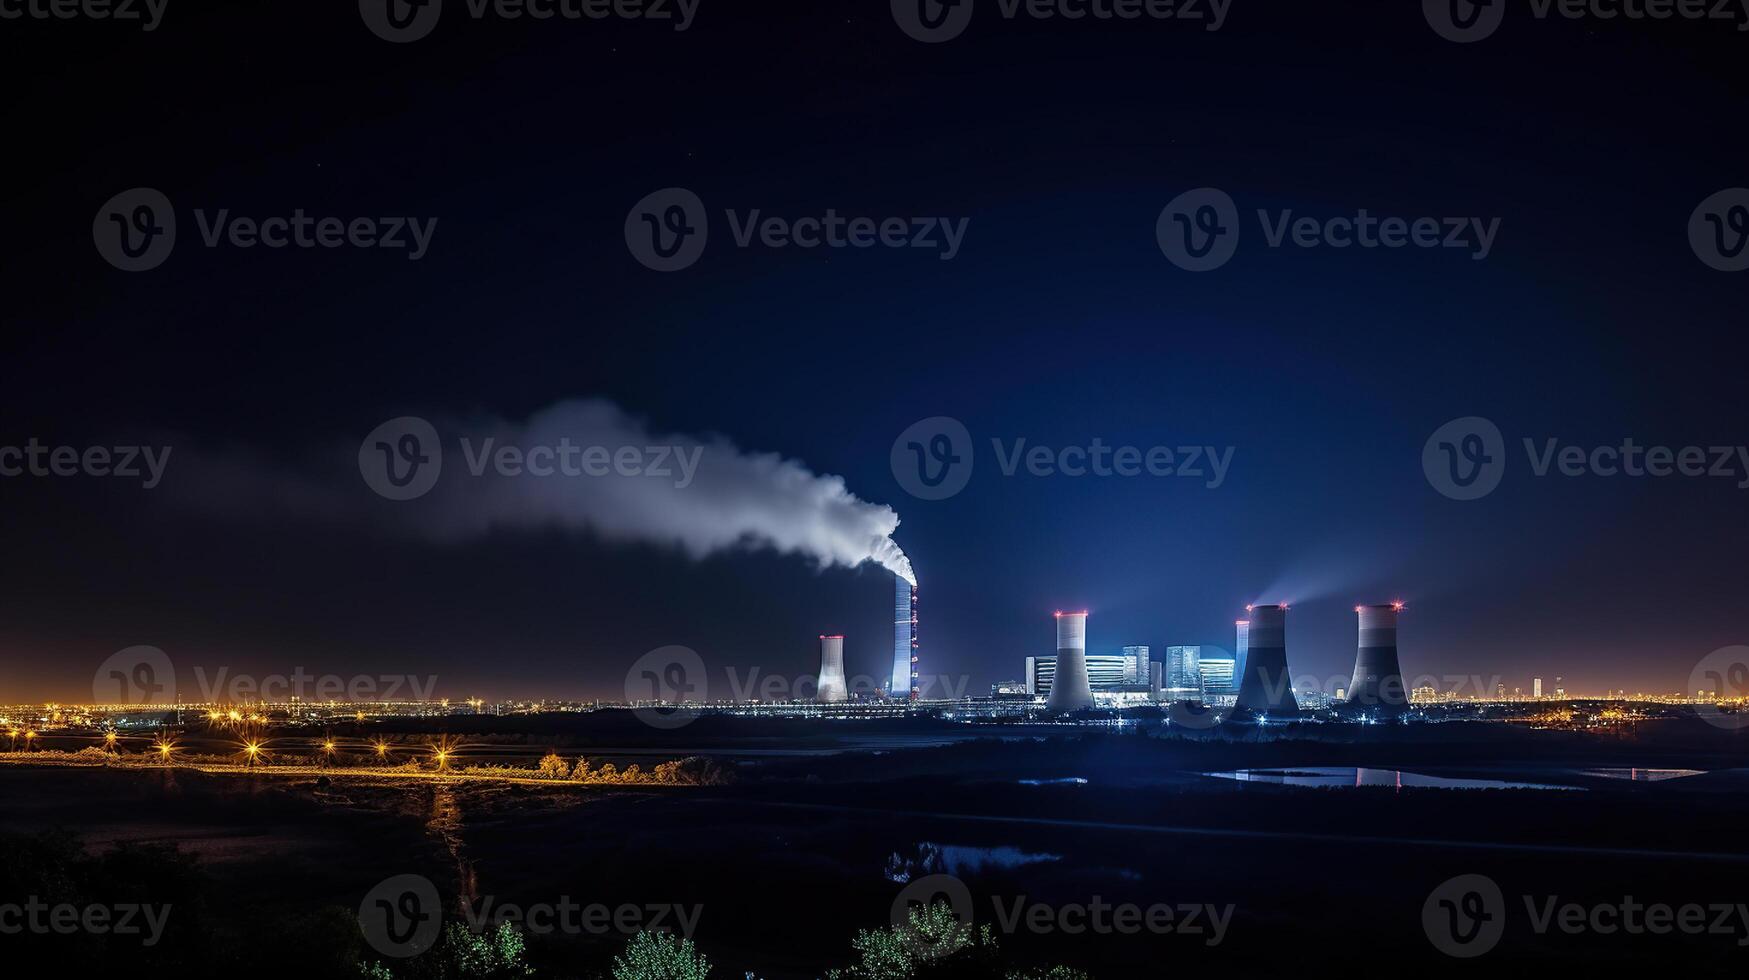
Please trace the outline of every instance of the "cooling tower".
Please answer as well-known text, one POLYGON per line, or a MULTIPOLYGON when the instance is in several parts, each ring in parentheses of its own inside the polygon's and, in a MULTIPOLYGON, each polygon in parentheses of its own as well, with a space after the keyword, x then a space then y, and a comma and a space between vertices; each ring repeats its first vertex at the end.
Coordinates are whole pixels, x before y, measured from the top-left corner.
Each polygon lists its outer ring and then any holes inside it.
POLYGON ((1057 640, 1057 654, 1054 677, 1047 703, 1047 710, 1057 714, 1090 708, 1094 705, 1086 663, 1085 640, 1087 612, 1068 613, 1058 612, 1056 616, 1057 640))
POLYGON ((843 661, 843 635, 821 635, 821 665, 818 678, 817 700, 822 703, 839 703, 847 700, 847 689, 843 661))
POLYGON ((1279 719, 1298 718, 1298 709, 1288 668, 1285 645, 1285 605, 1260 605, 1250 607, 1245 663, 1233 715, 1246 718, 1268 717, 1279 719))
POLYGON ((1397 626, 1401 603, 1357 606, 1359 630, 1357 656, 1345 707, 1378 718, 1395 719, 1408 710, 1407 694, 1401 673, 1397 647, 1397 626))

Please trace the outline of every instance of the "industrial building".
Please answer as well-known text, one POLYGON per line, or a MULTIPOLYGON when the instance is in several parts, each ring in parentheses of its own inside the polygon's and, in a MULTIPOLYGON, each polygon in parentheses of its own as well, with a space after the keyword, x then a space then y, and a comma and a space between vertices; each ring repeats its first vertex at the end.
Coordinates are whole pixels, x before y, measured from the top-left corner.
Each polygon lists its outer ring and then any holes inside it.
MULTIPOLYGON (((1142 689, 1144 685, 1137 682, 1132 673, 1132 662, 1128 657, 1120 655, 1083 655, 1090 690, 1098 692, 1115 692, 1131 689, 1142 689)), ((1035 696, 1048 696, 1054 680, 1058 658, 1054 656, 1025 658, 1027 691, 1035 696)))

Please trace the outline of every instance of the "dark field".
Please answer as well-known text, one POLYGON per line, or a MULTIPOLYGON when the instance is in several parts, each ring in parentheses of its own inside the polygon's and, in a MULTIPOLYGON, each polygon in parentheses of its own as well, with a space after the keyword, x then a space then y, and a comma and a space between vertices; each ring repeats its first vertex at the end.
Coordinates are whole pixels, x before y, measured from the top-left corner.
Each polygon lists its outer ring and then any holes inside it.
MULTIPOLYGON (((64 830, 99 852, 118 842, 171 843, 193 857, 201 876, 196 942, 219 963, 247 968, 269 950, 280 967, 315 962, 338 970, 378 956, 359 940, 352 919, 364 894, 384 878, 410 872, 430 877, 459 921, 463 900, 640 907, 677 905, 697 912, 695 940, 721 976, 812 977, 851 961, 855 931, 886 925, 903 879, 948 872, 966 884, 978 923, 996 927, 1004 958, 1018 965, 1071 964, 1099 977, 1149 976, 1183 968, 1254 972, 1373 960, 1424 973, 1471 972, 1486 963, 1609 974, 1629 961, 1669 963, 1695 975, 1741 974, 1749 932, 1736 903, 1749 902, 1749 764, 1734 734, 1670 722, 1607 738, 1482 726, 1432 726, 1356 742, 1286 740, 1243 743, 1124 735, 986 740, 882 752, 746 757, 767 736, 756 726, 740 744, 725 726, 610 740, 616 748, 660 750, 652 741, 723 754, 739 773, 733 785, 696 787, 492 786, 166 772, 0 766, 0 823, 9 835, 64 830), (1422 907, 1435 887, 1458 874, 1484 874, 1499 884, 1507 906, 1501 944, 1476 963, 1436 951, 1423 926, 1422 907), (1729 905, 1729 916, 1706 915, 1729 934, 1538 933, 1524 897, 1540 910, 1549 902, 1729 905), (1206 778, 1204 771, 1359 766, 1564 785, 1574 790, 1306 789, 1206 778), (1199 907, 1192 932, 1080 933, 1072 909, 1097 902, 1199 907), (1644 766, 1705 772, 1647 783, 1587 775, 1584 770, 1644 766), (1002 927, 1016 904, 1048 907, 1034 926, 1002 927), (279 936, 241 938, 246 921, 285 922, 279 936)), ((529 959, 547 976, 588 976, 605 969, 626 936, 607 930, 529 935, 529 959)), ((584 743, 590 734, 550 731, 537 742, 584 743)), ((928 733, 867 731, 869 737, 939 741, 928 733)))

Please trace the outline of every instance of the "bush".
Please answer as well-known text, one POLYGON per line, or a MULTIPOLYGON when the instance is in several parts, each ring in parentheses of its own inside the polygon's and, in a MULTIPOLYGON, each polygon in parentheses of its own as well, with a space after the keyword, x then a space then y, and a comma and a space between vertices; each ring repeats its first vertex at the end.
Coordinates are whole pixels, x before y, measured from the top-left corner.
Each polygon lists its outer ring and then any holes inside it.
POLYGON ((691 941, 663 933, 640 931, 630 941, 624 954, 614 958, 612 975, 615 980, 705 980, 711 969, 709 961, 696 952, 691 941))
POLYGON ((541 759, 538 767, 540 775, 544 778, 553 779, 563 779, 568 778, 571 767, 557 753, 549 753, 541 759))

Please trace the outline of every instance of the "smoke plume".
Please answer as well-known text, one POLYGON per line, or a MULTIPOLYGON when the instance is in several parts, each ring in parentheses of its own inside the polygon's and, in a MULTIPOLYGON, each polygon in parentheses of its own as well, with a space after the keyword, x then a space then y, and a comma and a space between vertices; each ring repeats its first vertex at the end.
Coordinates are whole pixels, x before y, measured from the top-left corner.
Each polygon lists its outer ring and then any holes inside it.
POLYGON ((815 474, 801 462, 772 453, 745 452, 723 437, 656 433, 609 401, 563 401, 539 412, 520 425, 504 421, 464 427, 456 439, 445 438, 444 477, 435 490, 429 530, 441 537, 478 535, 496 527, 536 528, 554 526, 591 530, 606 539, 671 544, 698 558, 742 547, 771 547, 782 553, 801 555, 825 567, 854 567, 870 560, 915 584, 911 563, 891 537, 901 521, 892 507, 864 501, 850 492, 841 476, 815 474), (471 469, 489 440, 492 452, 501 447, 601 447, 609 456, 635 449, 647 475, 626 476, 616 471, 604 476, 506 476, 490 471, 476 478, 471 469))
POLYGON ((766 547, 805 558, 822 567, 854 567, 871 561, 916 584, 912 565, 892 537, 901 520, 891 507, 866 501, 851 493, 841 477, 815 473, 798 460, 741 449, 724 437, 652 432, 644 422, 605 400, 577 400, 554 404, 520 423, 497 418, 456 424, 432 419, 442 448, 441 476, 426 496, 385 507, 359 479, 356 442, 346 448, 348 472, 341 486, 266 469, 259 459, 203 454, 187 462, 202 475, 194 484, 210 506, 225 506, 225 500, 275 500, 312 516, 357 510, 412 534, 444 542, 473 539, 497 529, 584 529, 606 540, 670 545, 695 558, 741 549, 766 547))

